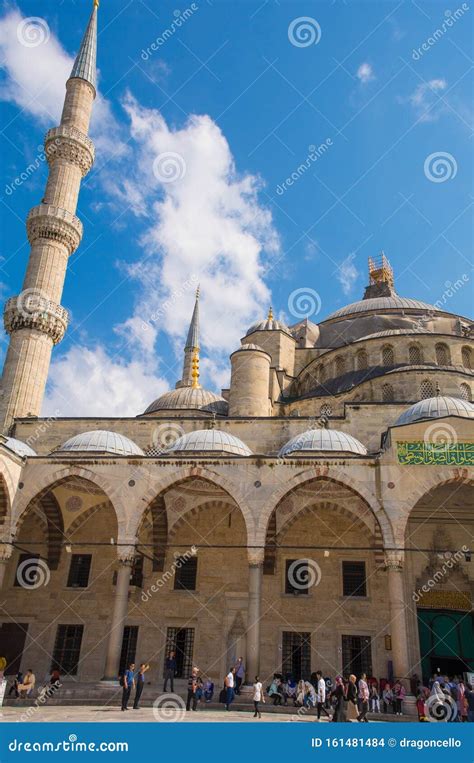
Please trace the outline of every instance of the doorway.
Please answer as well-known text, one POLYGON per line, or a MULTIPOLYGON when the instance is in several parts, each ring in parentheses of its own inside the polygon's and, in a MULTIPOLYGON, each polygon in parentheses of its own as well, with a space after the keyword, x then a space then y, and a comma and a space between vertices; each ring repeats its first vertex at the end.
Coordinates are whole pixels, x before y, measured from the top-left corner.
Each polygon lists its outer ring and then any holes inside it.
POLYGON ((170 627, 167 629, 166 652, 166 657, 170 651, 175 651, 176 667, 176 678, 186 678, 191 674, 193 659, 194 637, 194 628, 182 628, 170 627))
POLYGON ((15 675, 19 672, 27 633, 29 625, 28 623, 22 623, 8 622, 0 625, 0 633, 1 655, 5 657, 7 664, 4 671, 5 675, 15 675))

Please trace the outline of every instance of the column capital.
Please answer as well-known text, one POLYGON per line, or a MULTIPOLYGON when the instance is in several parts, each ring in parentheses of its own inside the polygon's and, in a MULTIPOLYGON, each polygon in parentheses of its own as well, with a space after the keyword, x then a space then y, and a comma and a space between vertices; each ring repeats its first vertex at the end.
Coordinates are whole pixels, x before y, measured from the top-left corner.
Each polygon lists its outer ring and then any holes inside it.
POLYGON ((120 565, 125 565, 132 566, 134 559, 136 555, 136 550, 134 545, 128 545, 126 546, 119 546, 117 549, 118 561, 120 565))
POLYGON ((404 567, 404 557, 405 559, 404 551, 385 551, 385 561, 384 565, 386 570, 390 570, 395 571, 402 572, 404 567))
POLYGON ((12 557, 13 548, 12 544, 0 542, 0 563, 5 563, 12 557))
POLYGON ((264 558, 265 552, 264 548, 260 547, 247 547, 247 554, 248 562, 250 566, 262 566, 264 562, 264 558))

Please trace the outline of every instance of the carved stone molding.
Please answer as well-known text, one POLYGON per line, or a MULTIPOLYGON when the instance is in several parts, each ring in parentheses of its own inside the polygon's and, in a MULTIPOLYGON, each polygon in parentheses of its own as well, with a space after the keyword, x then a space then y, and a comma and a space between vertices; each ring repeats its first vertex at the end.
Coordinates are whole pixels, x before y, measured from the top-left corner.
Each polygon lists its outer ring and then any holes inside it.
POLYGON ((28 304, 23 296, 26 292, 22 292, 19 296, 10 298, 5 304, 4 313, 4 322, 5 330, 10 334, 16 330, 28 328, 33 329, 48 335, 56 345, 62 340, 68 324, 68 312, 63 307, 48 299, 41 298, 35 303, 28 304))
POLYGON ((247 554, 248 562, 250 566, 259 566, 263 565, 264 560, 265 552, 264 548, 257 548, 247 547, 247 554))
POLYGON ((385 569, 394 571, 403 572, 404 564, 404 555, 403 551, 386 551, 385 554, 385 569))
POLYGON ((78 217, 61 208, 46 204, 40 204, 30 210, 27 219, 27 230, 28 238, 31 244, 40 239, 46 239, 60 242, 66 246, 69 256, 78 247, 82 238, 83 230, 82 224, 78 217))
POLYGON ((80 167, 83 178, 88 173, 92 166, 95 156, 95 150, 93 142, 90 138, 75 127, 65 126, 61 126, 50 129, 45 136, 45 152, 49 165, 53 164, 55 160, 59 158, 64 159, 80 167))
POLYGON ((136 555, 136 551, 135 546, 129 545, 131 546, 121 546, 117 547, 118 561, 120 565, 132 566, 136 555))

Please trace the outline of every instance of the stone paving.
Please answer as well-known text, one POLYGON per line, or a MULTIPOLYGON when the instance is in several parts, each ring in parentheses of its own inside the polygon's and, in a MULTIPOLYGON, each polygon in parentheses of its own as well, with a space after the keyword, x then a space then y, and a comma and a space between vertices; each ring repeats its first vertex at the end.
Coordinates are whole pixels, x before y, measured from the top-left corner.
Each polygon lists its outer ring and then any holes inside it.
MULTIPOLYGON (((16 722, 20 721, 46 723, 62 722, 66 723, 89 722, 126 722, 159 722, 164 720, 174 722, 238 722, 252 722, 256 723, 269 722, 318 722, 315 715, 297 715, 297 711, 293 714, 280 714, 272 712, 263 712, 261 720, 253 718, 253 710, 228 711, 214 709, 200 708, 195 712, 187 712, 179 710, 161 710, 162 717, 157 721, 154 715, 153 708, 148 707, 137 710, 122 712, 119 707, 97 706, 74 706, 34 707, 29 707, 4 707, 0 709, 0 722, 16 722)), ((403 721, 412 720, 404 716, 403 721)), ((319 722, 327 722, 325 718, 319 722)))

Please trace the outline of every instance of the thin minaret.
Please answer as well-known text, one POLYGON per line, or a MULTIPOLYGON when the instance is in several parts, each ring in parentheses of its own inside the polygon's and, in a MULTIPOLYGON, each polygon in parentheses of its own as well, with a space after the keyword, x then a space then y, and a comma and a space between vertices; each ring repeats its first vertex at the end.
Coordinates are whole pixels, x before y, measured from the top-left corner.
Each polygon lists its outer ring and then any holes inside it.
POLYGON ((195 303, 184 350, 184 358, 182 378, 176 385, 177 388, 188 386, 194 387, 199 386, 197 379, 192 372, 199 368, 199 353, 200 349, 199 344, 199 305, 200 289, 198 285, 196 292, 195 303))
POLYGON ((4 324, 10 340, 3 371, 0 405, 0 431, 8 431, 15 418, 40 415, 49 369, 53 345, 60 343, 68 325, 68 313, 60 304, 63 290, 68 258, 78 248, 84 227, 75 213, 82 178, 89 172, 94 160, 94 145, 88 136, 89 124, 96 92, 97 15, 98 0, 94 0, 92 13, 70 76, 66 84, 66 92, 60 125, 49 130, 45 138, 45 151, 49 166, 49 174, 43 201, 29 211, 26 224, 31 250, 21 293, 7 300, 4 311, 4 324))

